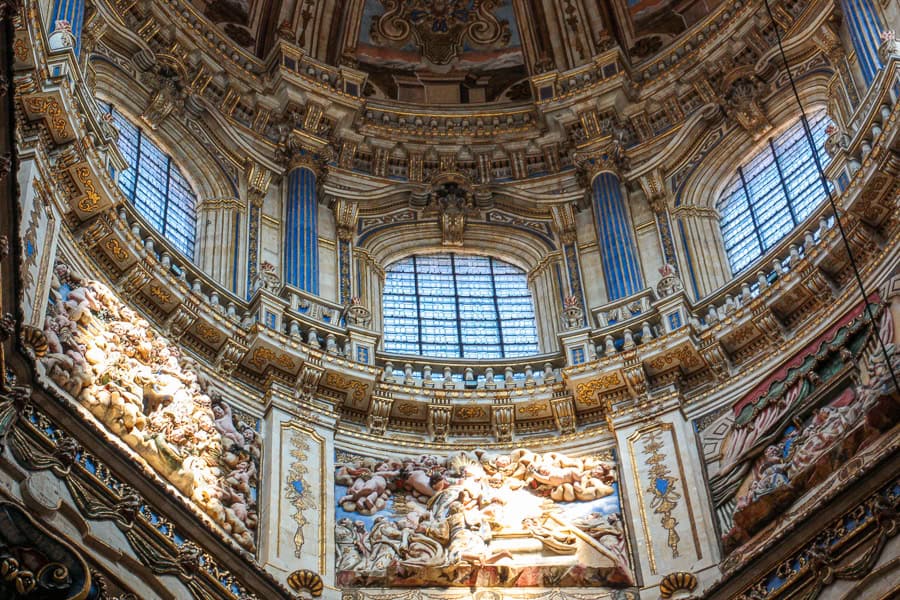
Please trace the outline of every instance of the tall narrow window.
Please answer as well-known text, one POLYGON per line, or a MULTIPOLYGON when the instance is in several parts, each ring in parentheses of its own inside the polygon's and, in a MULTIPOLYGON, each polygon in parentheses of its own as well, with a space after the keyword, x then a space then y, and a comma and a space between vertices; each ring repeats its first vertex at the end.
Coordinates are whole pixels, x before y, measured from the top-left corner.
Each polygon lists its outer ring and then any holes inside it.
POLYGON ((493 358, 528 356, 539 352, 532 300, 527 284, 526 274, 516 267, 490 257, 448 254, 409 257, 394 264, 387 271, 383 297, 384 331, 384 347, 387 352, 438 357, 493 358))
POLYGON ((811 214, 825 197, 812 154, 816 152, 824 168, 831 158, 824 152, 825 130, 829 121, 823 111, 811 116, 809 123, 813 138, 813 147, 809 143, 800 120, 776 138, 768 140, 762 150, 748 162, 740 167, 717 205, 721 218, 721 226, 725 248, 733 273, 739 273, 787 235, 800 223, 811 214))
POLYGON ((173 246, 193 261, 196 225, 196 198, 185 178, 172 159, 150 140, 141 129, 125 118, 121 113, 110 107, 115 127, 119 130, 118 147, 130 167, 119 174, 119 187, 149 224, 171 242, 173 246))

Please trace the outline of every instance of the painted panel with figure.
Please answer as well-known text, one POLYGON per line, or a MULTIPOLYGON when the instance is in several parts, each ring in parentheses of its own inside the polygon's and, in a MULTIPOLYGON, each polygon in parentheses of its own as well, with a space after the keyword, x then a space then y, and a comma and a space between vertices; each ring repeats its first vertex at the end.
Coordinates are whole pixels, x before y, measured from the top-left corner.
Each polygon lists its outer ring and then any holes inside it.
POLYGON ((611 451, 598 455, 576 458, 553 452, 542 454, 519 448, 507 454, 461 452, 448 457, 422 456, 381 460, 339 452, 335 464, 336 529, 335 533, 337 586, 482 586, 503 587, 594 586, 623 587, 635 584, 622 522, 616 469, 611 451))

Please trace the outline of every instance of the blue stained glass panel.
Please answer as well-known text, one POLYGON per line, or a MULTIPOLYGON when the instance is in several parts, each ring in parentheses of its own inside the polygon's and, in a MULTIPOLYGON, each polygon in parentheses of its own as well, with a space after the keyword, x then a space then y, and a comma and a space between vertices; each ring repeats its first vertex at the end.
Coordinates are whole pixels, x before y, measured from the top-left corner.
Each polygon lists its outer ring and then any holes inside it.
POLYGON ((117 145, 121 153, 130 166, 120 173, 118 183, 122 192, 151 226, 158 231, 189 259, 193 260, 196 231, 196 197, 183 175, 170 158, 144 134, 142 130, 109 105, 109 111, 119 134, 117 145))
POLYGON ((539 351, 532 301, 525 273, 511 265, 489 257, 481 256, 446 254, 409 257, 392 265, 386 275, 383 299, 384 344, 386 351, 437 357, 458 357, 484 359, 534 355, 539 351))

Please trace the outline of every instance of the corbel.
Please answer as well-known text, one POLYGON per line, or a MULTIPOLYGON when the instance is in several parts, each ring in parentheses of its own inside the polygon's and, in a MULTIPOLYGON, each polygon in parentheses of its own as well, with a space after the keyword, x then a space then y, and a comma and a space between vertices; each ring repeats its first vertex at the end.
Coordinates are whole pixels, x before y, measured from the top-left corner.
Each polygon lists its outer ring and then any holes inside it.
POLYGON ((638 178, 638 181, 652 211, 656 214, 664 213, 667 209, 665 181, 661 170, 656 168, 638 178))
POLYGON ((249 351, 249 347, 245 344, 232 337, 227 339, 216 355, 215 364, 217 371, 224 375, 231 375, 237 368, 241 360, 249 351))
POLYGON ((357 225, 359 210, 358 203, 355 201, 331 197, 330 203, 334 217, 339 239, 343 241, 351 241, 357 225))
POLYGON ((781 343, 785 338, 785 330, 784 326, 772 310, 767 306, 761 306, 754 310, 751 320, 754 324, 767 339, 774 343, 781 343))
POLYGON ((449 432, 452 413, 452 407, 449 402, 440 404, 429 404, 428 409, 428 430, 434 442, 442 443, 446 441, 449 432))
POLYGON ((313 397, 319 386, 321 380, 325 373, 325 369, 322 365, 320 359, 308 358, 302 365, 296 378, 294 387, 295 393, 295 397, 300 400, 307 400, 313 397))
POLYGON ((366 423, 367 427, 372 434, 380 436, 384 435, 388 424, 392 407, 394 400, 390 393, 384 393, 381 395, 371 395, 366 423))
POLYGON ((248 199, 252 205, 258 208, 262 206, 273 178, 273 173, 268 169, 249 159, 245 165, 245 172, 247 179, 247 191, 248 199))
POLYGON ((837 287, 823 271, 819 266, 810 265, 800 273, 803 285, 812 295, 815 298, 821 302, 828 302, 835 299, 837 287))
POLYGON ((491 421, 494 434, 498 442, 510 442, 513 438, 515 423, 515 405, 506 403, 504 404, 496 404, 491 407, 491 421))
POLYGON ((84 230, 80 236, 79 243, 83 248, 89 250, 93 248, 103 239, 113 232, 113 225, 111 216, 109 212, 104 211, 97 216, 84 230))
POLYGON ((626 383, 634 398, 638 398, 646 394, 648 389, 648 384, 647 375, 642 362, 636 353, 631 352, 632 356, 626 357, 625 359, 623 371, 626 383))
POLYGON ((567 202, 562 204, 555 204, 550 206, 552 219, 553 228, 563 245, 577 242, 576 236, 575 205, 571 202, 567 202))
POLYGON ((177 342, 198 318, 196 302, 190 299, 186 299, 185 302, 180 303, 168 317, 163 325, 168 337, 177 342))
POLYGON ((566 395, 559 397, 554 397, 550 402, 556 427, 561 435, 572 433, 576 430, 577 424, 574 402, 572 395, 566 395))
POLYGON ((727 354, 721 343, 711 335, 708 339, 703 340, 699 349, 699 353, 718 381, 722 381, 726 379, 730 376, 730 362, 727 354))
POLYGON ((122 294, 125 298, 130 299, 154 278, 144 265, 139 263, 134 265, 119 278, 116 282, 116 287, 122 294))

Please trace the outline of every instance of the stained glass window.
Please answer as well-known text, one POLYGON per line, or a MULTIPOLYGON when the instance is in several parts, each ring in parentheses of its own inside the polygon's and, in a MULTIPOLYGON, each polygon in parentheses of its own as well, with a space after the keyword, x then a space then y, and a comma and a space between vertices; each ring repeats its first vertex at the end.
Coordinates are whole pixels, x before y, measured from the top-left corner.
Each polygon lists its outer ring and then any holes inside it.
POLYGON ((809 216, 824 198, 824 193, 812 154, 816 152, 824 168, 831 158, 824 152, 825 130, 829 122, 823 110, 809 118, 809 123, 815 148, 811 147, 805 134, 802 121, 798 121, 791 127, 776 138, 768 140, 762 150, 741 167, 728 186, 717 206, 721 216, 721 227, 726 251, 733 273, 739 273, 787 235, 800 223, 809 216))
POLYGON ((130 167, 120 173, 118 186, 148 223, 170 241, 175 248, 193 261, 196 221, 196 198, 188 183, 172 159, 150 140, 142 130, 113 108, 109 107, 115 127, 119 130, 118 147, 130 167))
POLYGON ((383 297, 384 347, 387 352, 438 357, 457 357, 484 359, 534 355, 539 352, 533 306, 525 273, 516 267, 490 257, 466 255, 442 254, 409 257, 394 264, 387 271, 383 297))

